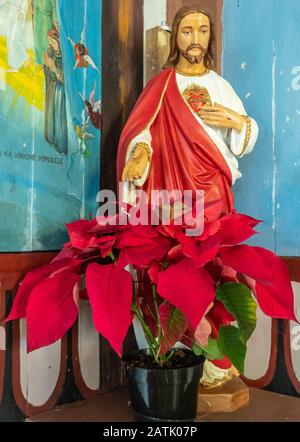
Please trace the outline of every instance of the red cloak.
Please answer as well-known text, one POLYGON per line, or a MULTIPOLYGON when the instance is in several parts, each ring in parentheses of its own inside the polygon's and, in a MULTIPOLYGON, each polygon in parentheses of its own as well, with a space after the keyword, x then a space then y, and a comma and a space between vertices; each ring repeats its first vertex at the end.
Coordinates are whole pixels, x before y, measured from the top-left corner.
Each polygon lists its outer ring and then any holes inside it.
POLYGON ((142 93, 133 110, 123 130, 119 144, 117 162, 117 174, 118 182, 121 181, 122 172, 125 165, 125 159, 128 146, 132 139, 145 129, 159 108, 158 112, 150 128, 152 139, 153 157, 149 177, 141 188, 147 192, 150 199, 150 191, 165 189, 169 191, 176 189, 181 190, 203 190, 205 195, 205 203, 216 200, 223 199, 223 213, 230 213, 233 208, 234 199, 232 189, 232 178, 230 169, 220 151, 203 128, 197 121, 181 94, 177 86, 175 69, 171 68, 163 71, 149 82, 142 93))

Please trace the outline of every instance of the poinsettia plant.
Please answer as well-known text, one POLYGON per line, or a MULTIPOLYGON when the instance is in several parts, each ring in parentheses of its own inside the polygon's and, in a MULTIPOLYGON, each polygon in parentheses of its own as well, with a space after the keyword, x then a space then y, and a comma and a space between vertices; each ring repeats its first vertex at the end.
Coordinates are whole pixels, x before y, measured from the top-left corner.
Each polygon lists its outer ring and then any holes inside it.
POLYGON ((27 318, 27 352, 53 343, 64 335, 77 320, 79 299, 89 299, 91 307, 94 325, 97 331, 106 338, 118 355, 122 357, 122 345, 134 318, 140 322, 151 353, 158 364, 162 367, 172 355, 171 350, 178 341, 193 349, 197 355, 202 354, 221 368, 229 368, 232 364, 243 374, 247 342, 255 328, 257 302, 265 314, 271 317, 295 320, 293 294, 287 269, 281 259, 270 251, 260 247, 253 247, 242 243, 257 232, 253 229, 260 221, 236 212, 226 215, 220 215, 217 201, 213 209, 206 207, 203 231, 199 235, 187 236, 185 225, 170 224, 146 225, 118 222, 120 214, 110 217, 76 221, 66 225, 70 239, 51 263, 35 269, 26 275, 17 292, 8 320, 27 318))

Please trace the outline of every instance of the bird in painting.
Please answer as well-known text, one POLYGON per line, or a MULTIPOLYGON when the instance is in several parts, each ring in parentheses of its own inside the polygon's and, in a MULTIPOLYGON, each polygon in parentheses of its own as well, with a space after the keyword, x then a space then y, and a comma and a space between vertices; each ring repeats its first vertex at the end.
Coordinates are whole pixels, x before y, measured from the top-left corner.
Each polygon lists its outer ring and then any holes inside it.
POLYGON ((86 112, 88 117, 87 121, 91 121, 92 125, 97 129, 101 129, 101 100, 95 101, 96 85, 96 83, 95 83, 92 91, 88 99, 83 96, 83 94, 79 93, 84 103, 86 112))
POLYGON ((80 42, 75 43, 69 36, 67 38, 73 46, 75 58, 75 62, 74 69, 79 68, 88 68, 88 66, 92 66, 91 67, 99 72, 98 68, 89 54, 86 43, 86 20, 84 23, 84 27, 82 33, 81 32, 80 42))

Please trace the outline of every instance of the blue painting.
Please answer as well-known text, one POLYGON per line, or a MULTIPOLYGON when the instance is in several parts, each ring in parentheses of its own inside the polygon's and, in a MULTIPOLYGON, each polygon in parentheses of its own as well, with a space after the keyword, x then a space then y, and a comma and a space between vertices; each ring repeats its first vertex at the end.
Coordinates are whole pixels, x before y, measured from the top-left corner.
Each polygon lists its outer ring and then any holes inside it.
POLYGON ((101 0, 72 0, 72 9, 69 2, 62 0, 0 0, 0 206, 1 210, 0 225, 0 252, 47 250, 58 250, 66 239, 65 223, 77 219, 95 215, 97 207, 96 196, 99 189, 101 118, 101 0))

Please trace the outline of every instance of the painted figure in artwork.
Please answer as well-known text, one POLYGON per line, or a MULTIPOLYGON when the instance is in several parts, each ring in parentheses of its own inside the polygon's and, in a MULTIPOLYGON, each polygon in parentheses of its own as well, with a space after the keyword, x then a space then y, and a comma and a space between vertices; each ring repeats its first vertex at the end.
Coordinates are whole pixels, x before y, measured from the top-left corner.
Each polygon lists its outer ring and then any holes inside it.
POLYGON ((80 92, 80 95, 84 103, 86 113, 88 118, 87 119, 87 124, 91 122, 93 126, 97 129, 101 129, 101 100, 95 100, 96 90, 96 82, 92 91, 89 97, 90 98, 85 98, 80 92))
POLYGON ((67 37, 72 46, 73 46, 75 62, 74 66, 74 70, 78 68, 88 68, 89 66, 99 72, 98 68, 95 64, 89 53, 88 49, 86 45, 86 24, 85 22, 83 30, 81 34, 80 41, 75 43, 70 36, 67 37))
MULTIPOLYGON (((172 26, 170 54, 162 72, 148 83, 126 124, 121 136, 118 150, 117 169, 118 181, 123 183, 124 192, 121 198, 125 201, 135 203, 136 189, 143 189, 150 196, 151 190, 204 190, 205 204, 217 200, 222 202, 221 213, 226 214, 232 212, 234 205, 233 185, 241 176, 238 166, 238 159, 252 151, 258 137, 258 127, 254 119, 248 116, 242 102, 230 84, 213 70, 212 46, 214 39, 213 24, 208 13, 197 7, 183 7, 177 12, 172 26)), ((205 362, 204 385, 215 385, 229 378, 229 360, 205 362)), ((210 333, 210 325, 204 317, 194 335, 200 343, 210 333)), ((139 334, 136 328, 137 341, 140 347, 146 344, 139 339, 139 334)))
POLYGON ((62 57, 59 39, 58 29, 54 28, 48 32, 48 49, 44 56, 44 68, 46 93, 45 98, 45 138, 59 153, 68 154, 68 133, 67 122, 66 99, 64 80, 64 75, 62 57))
POLYGON ((43 64, 44 59, 44 55, 48 48, 48 32, 55 27, 58 31, 58 22, 57 13, 56 0, 32 0, 33 14, 34 43, 35 57, 35 64, 43 64))
POLYGON ((30 0, 0 0, 0 35, 3 31, 6 38, 8 54, 7 55, 8 58, 9 72, 17 72, 24 64, 29 64, 30 60, 27 50, 32 47, 33 41, 32 16, 31 4, 30 0))

